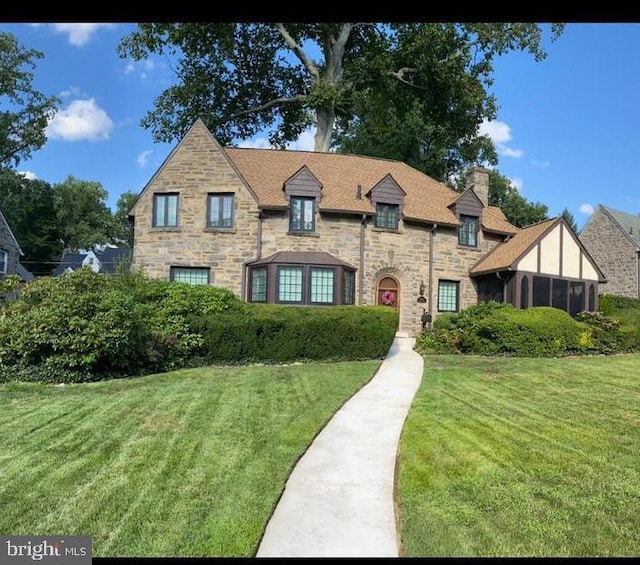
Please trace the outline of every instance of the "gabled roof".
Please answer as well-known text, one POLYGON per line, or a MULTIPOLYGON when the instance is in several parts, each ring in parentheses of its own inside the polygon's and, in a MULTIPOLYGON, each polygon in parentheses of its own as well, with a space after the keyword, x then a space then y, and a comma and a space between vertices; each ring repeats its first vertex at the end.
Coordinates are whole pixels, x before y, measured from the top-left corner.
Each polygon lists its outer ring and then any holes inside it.
POLYGON ((550 230, 559 222, 564 220, 560 217, 543 221, 521 229, 520 231, 507 241, 498 245, 474 265, 470 271, 470 275, 477 275, 492 272, 513 269, 518 260, 527 252, 543 237, 546 232, 550 230))
POLYGON ((0 211, 0 219, 7 227, 13 241, 14 241, 19 253, 20 256, 24 255, 23 251, 22 251, 18 242, 1 210, 0 211))
POLYGON ((100 272, 114 273, 120 265, 128 266, 131 262, 132 254, 129 248, 123 248, 107 247, 103 250, 96 253, 101 265, 100 272))
POLYGON ((551 231, 559 224, 563 224, 573 234, 576 243, 597 271, 600 282, 606 281, 604 275, 582 243, 562 216, 558 216, 523 228, 506 242, 500 243, 474 265, 470 271, 470 276, 478 276, 484 274, 508 270, 515 270, 517 262, 551 231))
POLYGON ((640 216, 631 214, 616 210, 606 206, 600 205, 600 207, 605 214, 611 219, 636 247, 640 249, 640 216))

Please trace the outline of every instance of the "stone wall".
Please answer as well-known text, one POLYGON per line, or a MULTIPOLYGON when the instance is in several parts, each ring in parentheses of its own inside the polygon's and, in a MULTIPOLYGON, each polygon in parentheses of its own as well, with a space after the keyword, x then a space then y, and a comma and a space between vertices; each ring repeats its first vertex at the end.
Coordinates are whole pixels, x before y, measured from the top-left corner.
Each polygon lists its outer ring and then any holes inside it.
POLYGON ((8 275, 17 273, 18 264, 20 259, 20 251, 16 244, 16 242, 10 228, 2 216, 0 216, 0 249, 8 253, 7 262, 7 273, 8 275))
POLYGON ((600 284, 599 289, 600 293, 617 295, 638 298, 638 259, 635 245, 620 229, 601 208, 597 208, 580 233, 579 238, 608 281, 600 284))

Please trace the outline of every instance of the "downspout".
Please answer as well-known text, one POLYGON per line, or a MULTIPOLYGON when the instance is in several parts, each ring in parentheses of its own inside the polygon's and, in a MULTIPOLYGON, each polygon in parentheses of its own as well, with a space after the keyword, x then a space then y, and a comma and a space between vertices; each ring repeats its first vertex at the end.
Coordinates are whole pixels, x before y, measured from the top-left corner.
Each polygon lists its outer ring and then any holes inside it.
POLYGON ((248 271, 247 264, 261 258, 262 248, 262 226, 263 218, 260 210, 258 210, 257 237, 257 244, 256 249, 257 255, 256 259, 247 260, 243 261, 242 265, 243 273, 241 279, 241 295, 243 301, 247 302, 249 297, 246 295, 247 291, 247 277, 248 271))
POLYGON ((365 238, 366 214, 362 215, 360 234, 359 262, 359 272, 358 276, 359 280, 358 284, 359 288, 358 293, 358 304, 362 305, 364 292, 363 286, 364 282, 364 260, 365 238))
POLYGON ((433 297, 432 299, 433 291, 433 265, 434 241, 435 233, 438 225, 434 223, 430 231, 429 250, 429 265, 428 288, 428 313, 433 320, 433 297))

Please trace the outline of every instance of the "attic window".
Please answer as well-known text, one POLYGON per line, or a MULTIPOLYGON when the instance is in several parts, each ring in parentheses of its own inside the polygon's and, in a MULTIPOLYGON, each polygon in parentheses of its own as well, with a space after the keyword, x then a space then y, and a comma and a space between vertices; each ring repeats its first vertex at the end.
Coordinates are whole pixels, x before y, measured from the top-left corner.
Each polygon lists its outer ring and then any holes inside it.
POLYGON ((478 243, 478 230, 479 224, 478 217, 472 216, 460 215, 460 225, 458 231, 458 244, 471 247, 477 247, 478 243))

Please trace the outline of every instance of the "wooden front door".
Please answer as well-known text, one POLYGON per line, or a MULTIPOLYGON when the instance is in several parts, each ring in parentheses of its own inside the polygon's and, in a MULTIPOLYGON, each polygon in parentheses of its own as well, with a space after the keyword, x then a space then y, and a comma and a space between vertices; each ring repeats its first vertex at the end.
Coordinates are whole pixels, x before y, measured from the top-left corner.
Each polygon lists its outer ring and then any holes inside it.
POLYGON ((399 300, 400 296, 399 291, 399 284, 397 280, 389 275, 379 280, 377 286, 377 305, 389 306, 397 309, 399 305, 399 300))

